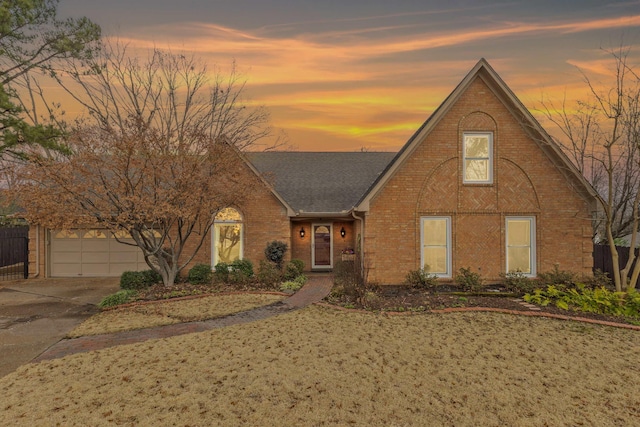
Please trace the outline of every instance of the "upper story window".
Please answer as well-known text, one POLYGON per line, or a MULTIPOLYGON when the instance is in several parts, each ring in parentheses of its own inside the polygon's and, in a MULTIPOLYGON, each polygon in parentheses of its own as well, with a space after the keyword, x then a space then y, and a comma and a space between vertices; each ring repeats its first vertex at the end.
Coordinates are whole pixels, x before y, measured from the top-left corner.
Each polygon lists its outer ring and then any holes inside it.
POLYGON ((493 182, 493 133, 487 132, 481 133, 464 133, 463 138, 463 163, 464 183, 489 184, 493 182))

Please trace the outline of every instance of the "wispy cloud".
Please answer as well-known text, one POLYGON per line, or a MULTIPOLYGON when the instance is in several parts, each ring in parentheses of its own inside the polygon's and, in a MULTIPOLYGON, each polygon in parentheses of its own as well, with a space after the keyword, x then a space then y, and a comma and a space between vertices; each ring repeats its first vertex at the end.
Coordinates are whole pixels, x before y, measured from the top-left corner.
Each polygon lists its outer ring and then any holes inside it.
MULTIPOLYGON (((560 37, 579 33, 640 27, 640 15, 588 19, 529 22, 485 18, 481 20, 468 19, 449 30, 437 30, 424 23, 408 22, 403 19, 417 14, 395 14, 332 20, 324 31, 307 31, 303 22, 264 26, 254 30, 242 30, 212 23, 192 22, 143 28, 129 35, 128 41, 132 47, 144 49, 165 44, 174 48, 181 46, 185 49, 218 63, 236 59, 241 67, 247 67, 251 85, 260 89, 258 101, 273 108, 274 125, 307 135, 312 130, 319 139, 328 138, 356 140, 360 138, 381 146, 411 133, 443 99, 478 57, 463 54, 453 55, 455 51, 476 53, 472 46, 488 46, 522 39, 519 48, 526 49, 541 38, 560 37), (436 52, 447 59, 429 60, 429 55, 436 52), (435 84, 424 76, 437 76, 441 79, 435 84), (425 59, 418 62, 411 58, 418 54, 425 59), (347 25, 356 21, 366 25, 352 26, 347 25), (327 88, 339 83, 340 89, 327 88)), ((541 81, 552 82, 546 89, 554 91, 567 90, 564 78, 551 66, 546 75, 533 76, 520 64, 511 64, 506 53, 495 61, 501 65, 499 71, 520 69, 508 82, 515 89, 522 87, 528 90, 516 93, 524 98, 538 99, 541 81)), ((576 57, 573 49, 559 63, 573 65, 590 72, 606 75, 606 61, 600 57, 593 60, 576 57)), ((569 92, 578 94, 575 78, 569 92)), ((451 11, 421 12, 427 16, 451 11)))

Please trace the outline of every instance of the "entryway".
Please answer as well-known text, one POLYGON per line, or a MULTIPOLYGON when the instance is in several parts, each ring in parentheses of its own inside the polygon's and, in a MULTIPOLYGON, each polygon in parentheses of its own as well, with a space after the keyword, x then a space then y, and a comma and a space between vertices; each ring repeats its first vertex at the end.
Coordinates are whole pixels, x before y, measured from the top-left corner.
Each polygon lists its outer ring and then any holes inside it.
POLYGON ((312 269, 323 269, 327 270, 333 268, 333 261, 332 224, 328 223, 324 224, 312 224, 312 269))

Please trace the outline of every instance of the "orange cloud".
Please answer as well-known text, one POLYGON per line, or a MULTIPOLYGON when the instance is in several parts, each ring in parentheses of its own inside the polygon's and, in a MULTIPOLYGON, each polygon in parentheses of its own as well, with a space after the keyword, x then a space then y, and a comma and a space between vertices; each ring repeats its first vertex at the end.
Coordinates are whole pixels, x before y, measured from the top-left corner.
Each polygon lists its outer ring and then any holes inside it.
MULTIPOLYGON (((246 71, 255 102, 272 108, 273 124, 301 136, 302 131, 314 133, 324 140, 333 138, 344 142, 362 140, 378 146, 399 146, 407 139, 391 140, 402 135, 409 136, 445 98, 478 58, 459 60, 420 62, 407 59, 411 53, 449 49, 470 44, 526 36, 533 40, 537 37, 640 26, 640 15, 584 20, 530 23, 520 22, 495 22, 481 27, 457 28, 446 31, 428 31, 423 25, 394 23, 379 25, 374 21, 383 18, 397 18, 416 14, 398 14, 389 16, 336 20, 331 23, 359 21, 372 25, 316 33, 306 32, 295 34, 296 28, 305 31, 304 23, 291 23, 262 27, 251 31, 204 23, 178 23, 141 29, 125 38, 133 49, 147 49, 165 44, 174 50, 179 46, 207 60, 223 65, 234 59, 242 66, 251 66, 246 71), (293 35, 281 36, 283 28, 293 35), (385 112, 389 118, 385 119, 379 112, 385 112), (429 76, 439 76, 435 82, 429 76)), ((560 75, 557 70, 550 70, 544 75, 533 76, 517 64, 513 64, 507 59, 490 61, 503 76, 511 70, 507 83, 527 105, 532 106, 544 95, 563 93, 572 99, 582 98, 586 92, 579 75, 560 75)), ((563 62, 600 75, 605 75, 606 60, 599 58, 593 60, 564 58, 563 62)))

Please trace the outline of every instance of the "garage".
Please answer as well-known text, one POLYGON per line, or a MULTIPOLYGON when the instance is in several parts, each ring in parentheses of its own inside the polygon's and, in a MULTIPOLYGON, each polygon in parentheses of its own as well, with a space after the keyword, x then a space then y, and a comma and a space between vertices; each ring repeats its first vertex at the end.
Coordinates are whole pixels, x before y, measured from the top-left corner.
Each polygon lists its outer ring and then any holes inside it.
MULTIPOLYGON (((115 277, 119 276, 125 271, 134 271, 145 270, 149 268, 145 262, 142 252, 137 246, 132 246, 118 242, 110 231, 97 229, 52 230, 50 234, 50 277, 115 277)), ((122 240, 133 242, 131 238, 122 240)))

